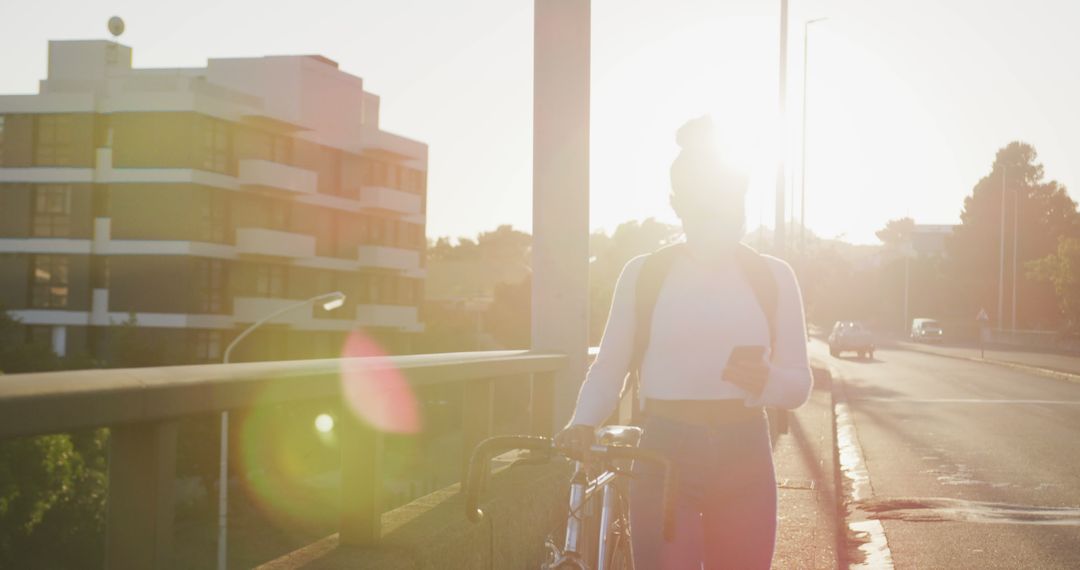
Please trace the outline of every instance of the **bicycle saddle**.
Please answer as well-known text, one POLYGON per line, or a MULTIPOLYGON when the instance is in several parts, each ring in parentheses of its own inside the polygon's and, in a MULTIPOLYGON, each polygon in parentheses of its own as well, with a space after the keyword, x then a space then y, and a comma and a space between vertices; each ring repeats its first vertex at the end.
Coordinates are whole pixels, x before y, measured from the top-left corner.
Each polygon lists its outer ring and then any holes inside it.
POLYGON ((596 433, 597 440, 600 445, 637 447, 642 434, 642 428, 635 426, 610 425, 599 428, 596 433))

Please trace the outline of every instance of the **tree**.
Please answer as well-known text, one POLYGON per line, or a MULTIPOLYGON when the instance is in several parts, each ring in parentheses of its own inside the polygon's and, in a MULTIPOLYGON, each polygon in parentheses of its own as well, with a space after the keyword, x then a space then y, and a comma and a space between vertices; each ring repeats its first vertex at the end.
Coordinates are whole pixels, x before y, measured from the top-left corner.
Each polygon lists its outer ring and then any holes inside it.
POLYGON ((1059 310, 1065 319, 1067 329, 1074 333, 1080 332, 1080 238, 1061 238, 1056 253, 1028 263, 1029 277, 1040 282, 1047 282, 1053 285, 1057 298, 1059 310))
POLYGON ((25 330, 20 320, 10 315, 3 305, 0 305, 0 373, 18 373, 54 370, 60 368, 60 360, 53 352, 49 345, 27 339, 25 330))
POLYGON ((139 328, 136 315, 132 312, 126 320, 118 324, 112 324, 109 328, 109 346, 110 356, 108 360, 111 367, 118 368, 150 367, 161 366, 167 361, 164 347, 139 328))
POLYGON ((649 218, 643 221, 634 221, 623 223, 609 236, 601 232, 593 233, 590 239, 590 267, 589 292, 590 300, 589 337, 590 345, 598 344, 606 322, 612 299, 615 284, 624 266, 631 258, 654 251, 678 238, 681 232, 679 226, 667 224, 649 218))
POLYGON ((103 558, 104 513, 107 484, 107 431, 100 429, 67 434, 49 435, 11 440, 0 445, 0 529, 0 568, 76 568, 101 565, 103 558))
MULTIPOLYGON (((0 442, 0 530, 0 568, 71 568, 100 565, 103 556, 102 543, 106 486, 106 457, 107 433, 104 429, 22 438, 0 442)), ((20 322, 0 306, 0 373, 40 372, 96 363, 81 356, 74 359, 59 359, 47 344, 28 340, 20 322)))
POLYGON ((900 247, 909 240, 914 230, 915 226, 914 220, 908 217, 890 220, 883 229, 874 233, 882 243, 887 247, 895 248, 900 247))
MULTIPOLYGON (((1018 211, 1019 242, 1018 267, 1032 260, 1042 258, 1055 251, 1059 237, 1080 235, 1076 203, 1068 197, 1065 187, 1054 181, 1044 181, 1044 168, 1037 160, 1037 154, 1031 144, 1012 142, 997 152, 991 171, 974 186, 972 194, 965 199, 961 217, 962 223, 947 242, 949 261, 947 270, 961 294, 952 299, 951 307, 961 314, 974 314, 981 307, 997 307, 1002 231, 1005 243, 1005 282, 1003 315, 993 315, 998 322, 1011 313, 1013 241, 1013 215, 1018 211), (1005 224, 1002 228, 1003 191, 1004 195, 1005 224)), ((1050 284, 1033 281, 1022 271, 1017 271, 1018 320, 1020 326, 1043 326, 1058 319, 1055 297, 1050 284)))

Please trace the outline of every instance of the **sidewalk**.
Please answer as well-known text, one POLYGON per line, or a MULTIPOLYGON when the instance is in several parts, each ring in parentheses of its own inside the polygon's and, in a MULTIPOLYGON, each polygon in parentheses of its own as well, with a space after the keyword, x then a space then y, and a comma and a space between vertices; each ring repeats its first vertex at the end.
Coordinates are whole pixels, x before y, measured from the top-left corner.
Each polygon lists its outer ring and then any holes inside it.
POLYGON ((898 348, 950 357, 1010 366, 1074 382, 1080 382, 1080 355, 1058 352, 996 346, 988 346, 983 353, 977 345, 966 344, 962 345, 938 345, 918 343, 901 340, 891 340, 890 343, 898 348))
POLYGON ((774 458, 779 486, 778 497, 779 526, 773 569, 821 569, 838 567, 838 498, 836 494, 832 401, 830 381, 827 374, 820 374, 815 368, 815 385, 809 403, 790 414, 789 433, 780 436, 775 444, 774 458))

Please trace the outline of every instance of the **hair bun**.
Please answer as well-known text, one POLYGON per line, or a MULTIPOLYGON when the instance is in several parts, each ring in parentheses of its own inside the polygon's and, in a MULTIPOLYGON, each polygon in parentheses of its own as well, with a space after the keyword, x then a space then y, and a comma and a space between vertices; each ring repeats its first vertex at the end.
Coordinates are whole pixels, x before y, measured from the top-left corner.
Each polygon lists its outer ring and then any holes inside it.
POLYGON ((715 145, 714 128, 712 118, 708 115, 703 116, 689 121, 679 128, 676 134, 676 142, 682 150, 692 151, 711 147, 715 145))

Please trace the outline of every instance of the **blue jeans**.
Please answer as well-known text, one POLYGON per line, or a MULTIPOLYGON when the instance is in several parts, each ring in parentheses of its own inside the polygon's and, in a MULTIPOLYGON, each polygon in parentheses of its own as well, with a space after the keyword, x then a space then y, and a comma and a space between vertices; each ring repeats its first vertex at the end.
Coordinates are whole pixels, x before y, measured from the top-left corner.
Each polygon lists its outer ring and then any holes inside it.
POLYGON ((675 532, 673 540, 667 543, 662 535, 662 471, 653 465, 638 461, 634 464, 630 495, 630 511, 634 562, 637 570, 728 569, 749 570, 770 568, 775 543, 777 506, 776 486, 767 422, 763 413, 760 419, 712 427, 703 427, 656 417, 646 418, 641 447, 661 452, 671 460, 678 474, 678 491, 675 512, 675 532))

